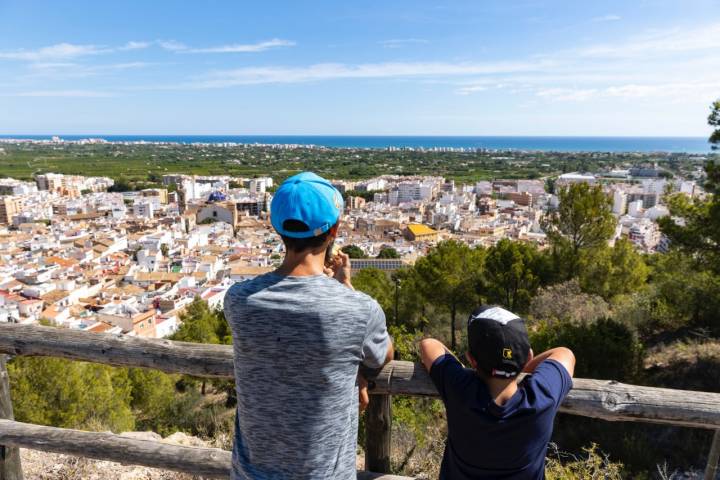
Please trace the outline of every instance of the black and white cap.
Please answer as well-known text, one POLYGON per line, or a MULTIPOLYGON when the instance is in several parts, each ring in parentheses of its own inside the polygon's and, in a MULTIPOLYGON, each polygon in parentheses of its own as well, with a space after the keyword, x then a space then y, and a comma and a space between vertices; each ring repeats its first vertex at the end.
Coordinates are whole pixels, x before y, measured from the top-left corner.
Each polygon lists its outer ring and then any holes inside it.
POLYGON ((530 351, 530 344, 524 320, 513 313, 498 306, 480 306, 469 316, 467 329, 469 349, 476 361, 479 369, 488 375, 503 378, 515 377, 521 372, 528 359, 530 351))

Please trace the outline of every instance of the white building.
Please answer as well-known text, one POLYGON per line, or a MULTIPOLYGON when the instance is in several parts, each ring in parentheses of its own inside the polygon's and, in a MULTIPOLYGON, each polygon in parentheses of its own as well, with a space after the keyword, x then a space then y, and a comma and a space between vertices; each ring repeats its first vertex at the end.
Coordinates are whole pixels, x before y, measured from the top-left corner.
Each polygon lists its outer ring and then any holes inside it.
POLYGON ((638 218, 642 216, 643 212, 643 200, 635 200, 637 201, 630 202, 628 206, 628 213, 630 216, 638 218))
POLYGON ((20 181, 15 179, 8 178, 6 179, 0 179, 0 195, 27 195, 33 193, 37 193, 38 189, 34 183, 20 181))
POLYGON ((160 250, 154 250, 142 249, 136 252, 137 263, 140 267, 150 272, 156 271, 158 265, 162 259, 162 254, 160 250))
POLYGON ((614 190, 613 195, 613 210, 612 208, 613 213, 619 216, 624 215, 626 211, 627 207, 627 194, 620 190, 614 190))
POLYGON ((251 194, 262 194, 266 192, 270 188, 273 186, 273 181, 271 177, 262 177, 258 178, 250 179, 249 186, 249 190, 251 194))
POLYGON ((155 209, 152 201, 149 201, 146 199, 135 201, 133 208, 133 213, 135 217, 153 218, 155 209))
POLYGON ((576 183, 587 183, 591 185, 595 184, 597 180, 595 176, 589 174, 571 173, 567 173, 559 176, 556 183, 559 186, 565 186, 576 183))
POLYGON ((389 203, 392 205, 397 205, 404 203, 418 201, 429 201, 432 199, 435 185, 431 182, 424 182, 414 181, 410 182, 399 182, 396 187, 389 192, 389 203))

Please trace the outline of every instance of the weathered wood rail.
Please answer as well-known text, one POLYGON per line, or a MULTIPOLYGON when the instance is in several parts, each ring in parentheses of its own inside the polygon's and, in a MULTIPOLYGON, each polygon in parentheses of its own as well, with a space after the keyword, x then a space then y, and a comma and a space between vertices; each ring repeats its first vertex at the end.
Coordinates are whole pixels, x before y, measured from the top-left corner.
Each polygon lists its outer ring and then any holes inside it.
MULTIPOLYGON (((48 327, 11 324, 0 324, 0 354, 39 356, 49 356, 121 366, 154 368, 169 373, 179 373, 205 377, 233 378, 233 350, 228 346, 199 344, 94 333, 48 327)), ((645 422, 686 427, 720 430, 720 393, 693 392, 623 384, 617 382, 575 378, 573 388, 560 409, 566 413, 613 421, 645 422)), ((389 436, 389 395, 438 396, 437 392, 429 377, 421 365, 403 361, 393 361, 378 372, 367 372, 369 383, 372 402, 371 412, 377 410, 375 417, 368 427, 368 464, 386 469, 390 443, 389 436)), ((47 445, 39 441, 34 446, 21 445, 17 437, 5 437, 11 424, 3 421, 0 425, 0 445, 36 447, 47 445)), ((119 461, 154 466, 145 462, 144 456, 119 461)), ((37 435, 50 430, 37 430, 37 435)), ((102 458, 115 459, 107 456, 104 451, 102 458)), ((196 464, 197 469, 204 468, 202 464, 196 464)), ((195 473, 191 468, 183 471, 195 473)), ((73 453, 64 449, 63 453, 73 453)))
MULTIPOLYGON (((21 448, 26 448, 112 461, 124 464, 134 464, 182 472, 189 472, 207 478, 228 478, 231 470, 231 452, 222 449, 182 446, 102 432, 91 432, 42 426, 0 419, 0 444, 21 448)), ((365 472, 358 472, 357 480, 400 480, 406 477, 365 472)))

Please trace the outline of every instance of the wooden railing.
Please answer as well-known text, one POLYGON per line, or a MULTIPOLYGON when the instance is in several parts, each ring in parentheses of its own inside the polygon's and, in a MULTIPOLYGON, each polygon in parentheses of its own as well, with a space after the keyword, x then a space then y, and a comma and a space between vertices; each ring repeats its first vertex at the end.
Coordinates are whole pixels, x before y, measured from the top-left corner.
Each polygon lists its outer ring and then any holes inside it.
MULTIPOLYGON (((74 330, 0 323, 0 354, 37 356, 48 356, 120 366, 153 368, 169 373, 179 373, 204 377, 233 378, 233 355, 231 346, 199 344, 104 334, 95 334, 74 330)), ((16 480, 22 478, 17 447, 29 448, 169 469, 216 478, 227 478, 230 467, 230 453, 219 449, 176 446, 104 433, 97 433, 32 425, 13 421, 7 375, 0 355, 0 420, 0 451, 0 480, 16 480)), ((561 408, 561 412, 612 421, 644 422, 716 430, 709 457, 706 479, 714 480, 720 451, 720 393, 694 392, 630 385, 609 381, 574 379, 574 386, 561 408)), ((403 361, 392 361, 379 371, 365 372, 369 379, 371 398, 367 419, 366 470, 389 473, 391 410, 390 395, 437 396, 437 391, 421 365, 403 361)), ((398 479, 402 477, 364 472, 358 472, 358 478, 398 479)))

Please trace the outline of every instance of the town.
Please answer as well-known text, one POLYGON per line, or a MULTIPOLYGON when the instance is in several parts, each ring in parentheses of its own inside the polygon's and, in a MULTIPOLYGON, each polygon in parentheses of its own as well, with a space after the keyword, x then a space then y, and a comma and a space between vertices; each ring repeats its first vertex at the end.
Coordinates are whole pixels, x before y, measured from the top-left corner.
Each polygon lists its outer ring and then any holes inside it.
MULTIPOLYGON (((45 323, 76 329, 158 338, 170 336, 178 329, 184 309, 198 296, 212 308, 220 308, 226 290, 233 284, 272 270, 282 261, 283 245, 269 223, 269 208, 276 182, 269 176, 248 177, 171 174, 161 176, 162 187, 114 193, 112 178, 37 172, 32 182, 9 178, 0 179, 0 322, 45 323)), ((333 179, 334 184, 347 200, 337 244, 342 247, 354 246, 353 270, 373 267, 390 272, 412 263, 440 240, 455 239, 472 246, 492 246, 504 237, 536 243, 541 249, 547 244, 541 221, 547 212, 558 207, 557 190, 574 183, 600 184, 610 199, 617 222, 613 240, 625 236, 642 252, 664 252, 669 247, 655 220, 669 214, 664 195, 676 191, 692 197, 704 195, 695 179, 668 178, 657 165, 646 164, 589 173, 567 173, 548 178, 492 180, 464 184, 441 176, 383 175, 363 180, 333 179)))

